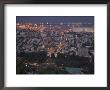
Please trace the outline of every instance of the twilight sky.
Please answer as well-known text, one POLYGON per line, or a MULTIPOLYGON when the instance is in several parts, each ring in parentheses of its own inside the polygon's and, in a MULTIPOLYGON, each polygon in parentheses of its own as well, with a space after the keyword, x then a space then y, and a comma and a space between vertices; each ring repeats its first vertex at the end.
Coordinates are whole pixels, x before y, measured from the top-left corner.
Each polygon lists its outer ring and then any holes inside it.
POLYGON ((37 23, 43 23, 41 22, 45 23, 47 22, 50 23, 62 23, 60 22, 67 23, 79 23, 77 22, 86 23, 90 23, 94 24, 94 16, 16 16, 16 23, 19 23, 17 22, 22 23, 34 23, 32 24, 37 23))

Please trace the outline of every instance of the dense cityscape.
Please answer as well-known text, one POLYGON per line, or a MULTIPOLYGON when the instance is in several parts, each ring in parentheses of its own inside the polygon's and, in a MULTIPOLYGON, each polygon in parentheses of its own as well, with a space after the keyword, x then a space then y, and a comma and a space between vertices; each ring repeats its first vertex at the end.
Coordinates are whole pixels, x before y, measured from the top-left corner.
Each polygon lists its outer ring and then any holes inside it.
POLYGON ((43 23, 45 22, 37 23, 18 23, 20 22, 16 23, 16 73, 19 74, 94 74, 94 27, 92 23, 84 23, 78 22, 80 23, 62 23, 64 22, 56 23, 48 23, 50 22, 43 23))

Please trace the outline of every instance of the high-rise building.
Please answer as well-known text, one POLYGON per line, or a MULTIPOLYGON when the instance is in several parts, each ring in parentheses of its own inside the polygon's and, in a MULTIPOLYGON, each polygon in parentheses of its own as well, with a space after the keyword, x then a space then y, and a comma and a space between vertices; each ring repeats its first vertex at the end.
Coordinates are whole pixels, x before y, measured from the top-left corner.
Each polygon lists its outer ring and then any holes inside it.
POLYGON ((76 53, 80 56, 87 57, 89 56, 88 49, 89 48, 80 47, 82 48, 78 48, 78 52, 76 53))

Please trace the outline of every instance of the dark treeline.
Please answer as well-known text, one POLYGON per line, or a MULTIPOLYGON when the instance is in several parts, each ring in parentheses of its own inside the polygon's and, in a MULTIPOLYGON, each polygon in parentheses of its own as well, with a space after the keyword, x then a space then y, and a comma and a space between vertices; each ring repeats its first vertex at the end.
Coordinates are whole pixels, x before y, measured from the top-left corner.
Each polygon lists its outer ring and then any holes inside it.
POLYGON ((22 57, 27 60, 32 62, 37 61, 40 63, 46 62, 45 61, 47 58, 47 53, 43 51, 44 52, 36 52, 24 53, 26 52, 17 53, 17 57, 22 57))
MULTIPOLYGON (((87 57, 83 57, 74 55, 75 54, 70 55, 68 54, 64 54, 58 53, 58 55, 56 59, 53 53, 51 59, 55 61, 54 62, 59 66, 62 64, 66 67, 75 67, 84 68, 89 70, 89 72, 83 71, 86 73, 94 73, 94 59, 93 61, 94 57, 92 55, 91 59, 87 57)), ((26 60, 32 62, 44 63, 47 59, 49 59, 48 55, 47 57, 47 52, 43 51, 39 52, 35 52, 27 53, 23 52, 21 53, 17 53, 17 57, 23 57, 25 61, 26 60)))

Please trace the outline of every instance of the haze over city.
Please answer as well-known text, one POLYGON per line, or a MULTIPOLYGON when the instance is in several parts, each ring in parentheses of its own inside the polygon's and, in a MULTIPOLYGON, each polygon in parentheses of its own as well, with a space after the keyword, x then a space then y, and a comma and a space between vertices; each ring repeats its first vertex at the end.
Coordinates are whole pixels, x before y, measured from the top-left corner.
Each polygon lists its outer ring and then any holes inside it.
POLYGON ((39 23, 43 23, 41 22, 46 23, 48 22, 49 23, 62 23, 60 22, 65 23, 84 23, 82 24, 86 23, 85 24, 89 23, 93 25, 94 25, 94 16, 18 16, 20 17, 16 17, 16 22, 19 23, 34 23, 32 24, 39 23))

